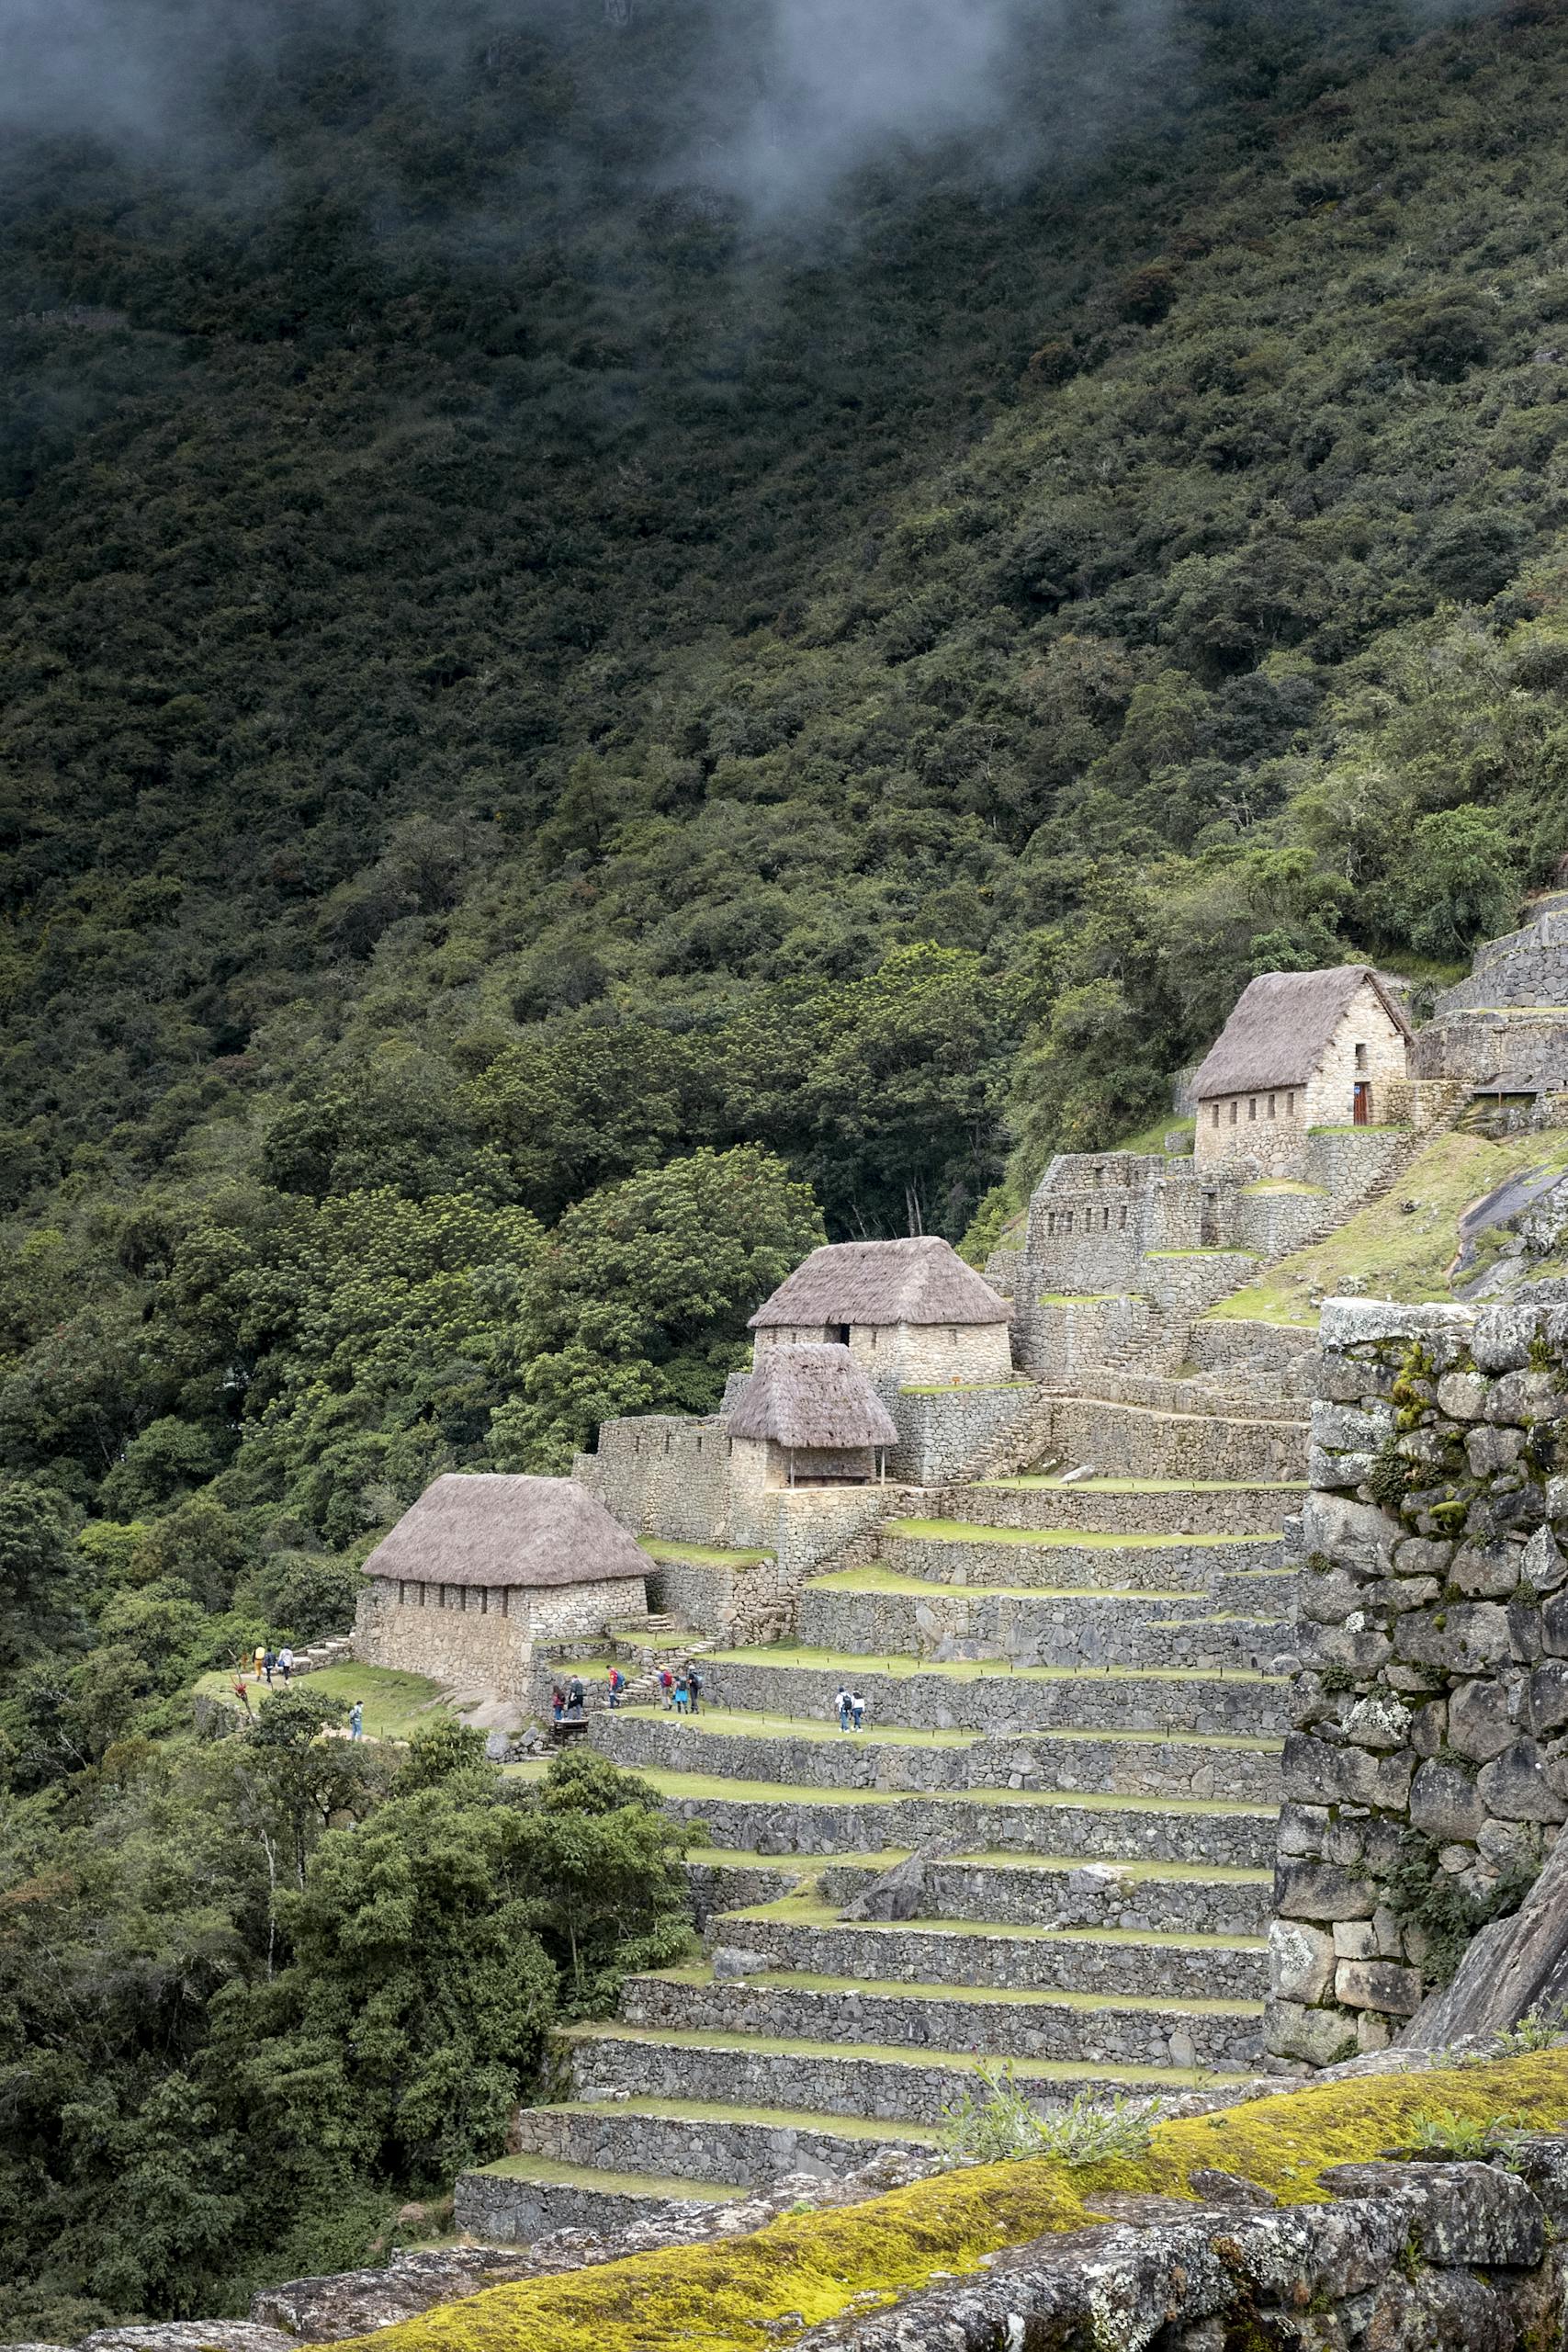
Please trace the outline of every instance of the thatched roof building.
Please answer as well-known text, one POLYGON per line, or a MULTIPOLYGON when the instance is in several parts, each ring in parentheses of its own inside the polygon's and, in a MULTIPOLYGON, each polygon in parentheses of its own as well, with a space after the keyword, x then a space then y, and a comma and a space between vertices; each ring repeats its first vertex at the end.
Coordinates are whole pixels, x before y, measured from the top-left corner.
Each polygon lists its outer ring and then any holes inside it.
POLYGON ((848 1348, 835 1344, 779 1346, 766 1353, 750 1377, 739 1404, 726 1417, 731 1438, 773 1442, 787 1449, 820 1453, 895 1446, 898 1430, 865 1374, 853 1363, 848 1348))
POLYGON ((1013 1308, 941 1238, 914 1238, 825 1246, 814 1251, 750 1319, 750 1329, 832 1327, 967 1326, 1007 1323, 1013 1308))
POLYGON ((1262 1090, 1304 1088, 1317 1070, 1359 991, 1369 988, 1392 1023, 1408 1044, 1413 1035, 1401 1006, 1371 967, 1356 965, 1308 972, 1266 974, 1254 978, 1243 992, 1223 1031, 1191 1081, 1192 1095, 1200 1102, 1262 1090))
POLYGON ((594 1497, 570 1479, 494 1474, 448 1474, 438 1476, 364 1562, 364 1573, 370 1577, 496 1589, 558 1587, 646 1577, 650 1568, 648 1555, 594 1497))

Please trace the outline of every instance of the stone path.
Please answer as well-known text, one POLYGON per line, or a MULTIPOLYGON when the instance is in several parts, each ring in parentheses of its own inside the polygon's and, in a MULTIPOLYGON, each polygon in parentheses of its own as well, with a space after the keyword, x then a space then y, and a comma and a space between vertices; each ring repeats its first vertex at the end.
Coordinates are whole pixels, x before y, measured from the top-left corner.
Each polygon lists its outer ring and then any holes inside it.
POLYGON ((1252 2070, 1258 2061, 1292 1618, 1281 1531, 1305 1463, 1299 1408, 1208 1396, 1206 1413, 1084 1396, 1055 1399, 1058 1447, 1109 1474, 1079 1482, 1024 1476, 942 1490, 930 1519, 885 1524, 870 1558, 808 1585, 795 1643, 708 1656, 705 1713, 685 1722, 647 1704, 594 1718, 595 1744, 649 1778, 671 1811, 705 1825, 706 1844, 692 1859, 708 1955, 699 1963, 633 1978, 615 2020, 569 2035, 571 2097, 521 2114, 522 2152, 481 2176, 491 2230, 502 2171, 539 2211, 580 2216, 598 2188, 615 2212, 680 2179, 724 2194, 800 2169, 840 2174, 880 2144, 928 2148, 985 2062, 1012 2060, 1020 2092, 1045 2108, 1085 2089, 1175 2093, 1252 2070), (847 1682, 868 1702, 863 1732, 840 1734, 833 1700, 847 1682), (845 1917, 858 1897, 908 1916, 845 1917), (878 1883, 911 1854, 922 1858, 890 1894, 878 1883))

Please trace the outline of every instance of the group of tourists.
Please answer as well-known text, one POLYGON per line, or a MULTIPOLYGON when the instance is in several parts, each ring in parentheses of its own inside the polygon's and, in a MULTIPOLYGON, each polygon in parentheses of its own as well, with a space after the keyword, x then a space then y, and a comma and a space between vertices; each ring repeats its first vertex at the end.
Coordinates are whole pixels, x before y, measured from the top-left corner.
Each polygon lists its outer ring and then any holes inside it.
POLYGON ((552 1720, 558 1726, 565 1721, 582 1721, 586 1719, 586 1689, 581 1678, 572 1676, 564 1688, 559 1684, 553 1686, 551 1695, 552 1720))
POLYGON ((665 1712, 672 1711, 683 1716, 699 1714, 704 1679, 693 1662, 689 1660, 673 1671, 667 1666, 659 1670, 658 1679, 665 1712))
POLYGON ((280 1673, 284 1687, 288 1687, 291 1681, 294 1661, 293 1647, 286 1642, 276 1652, 268 1643, 256 1645, 253 1657, 254 1672, 257 1679, 264 1679, 271 1688, 275 1672, 280 1673))
POLYGON ((846 1686, 840 1687, 836 1696, 836 1702, 841 1732, 863 1730, 865 1703, 863 1695, 846 1686))

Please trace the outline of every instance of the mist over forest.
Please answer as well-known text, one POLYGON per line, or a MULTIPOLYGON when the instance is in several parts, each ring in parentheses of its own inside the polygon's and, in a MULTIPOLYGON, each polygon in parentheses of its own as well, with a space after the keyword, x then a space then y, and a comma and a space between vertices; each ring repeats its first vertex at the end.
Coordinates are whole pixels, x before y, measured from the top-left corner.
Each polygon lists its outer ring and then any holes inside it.
POLYGON ((311 1725, 244 1770, 188 1741, 191 1685, 266 1635, 341 1631, 370 1546, 442 1470, 563 1471, 611 1413, 714 1408, 758 1300, 819 1238, 942 1233, 980 1264, 1054 1150, 1107 1148, 1153 1130, 1250 976, 1363 957, 1437 989, 1568 852, 1568 93, 1559 0, 1479 12, 1285 0, 0 0, 0 2227, 18 2254, 0 2338, 62 2340, 116 2317, 240 2311, 258 2280, 359 2257, 400 2199, 495 2151, 549 2018, 666 1946, 671 1858, 653 1842, 600 1854, 637 1893, 567 1992, 558 1824, 492 1821, 456 1750, 356 1795, 410 1883, 464 1841, 492 1839, 479 1975, 501 1898, 539 1947, 451 2102, 439 2036, 470 2031, 438 1918, 389 1968, 416 2088, 377 2057, 338 1930, 367 1888, 310 1878, 340 1792, 309 1783, 311 1725), (278 1849, 299 1864, 280 1910, 267 1873, 278 1849))

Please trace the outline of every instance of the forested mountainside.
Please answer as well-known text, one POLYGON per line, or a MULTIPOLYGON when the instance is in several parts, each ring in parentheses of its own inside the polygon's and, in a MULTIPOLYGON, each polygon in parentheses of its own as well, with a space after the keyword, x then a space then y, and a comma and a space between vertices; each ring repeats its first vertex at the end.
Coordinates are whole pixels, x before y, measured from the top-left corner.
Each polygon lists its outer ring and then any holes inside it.
MULTIPOLYGON (((191 1678, 265 1630, 305 1637, 343 1624, 373 1537, 444 1467, 563 1468, 605 1411, 715 1403, 750 1306, 822 1233, 993 1233, 1049 1148, 1111 1143, 1152 1120, 1250 973, 1363 954, 1438 979, 1568 849, 1568 15, 1541 0, 1454 22, 1379 1, 1198 0, 1072 13, 1010 54, 1007 137, 938 116, 860 148, 763 136, 762 1, 276 5, 263 39, 203 59, 175 123, 0 108, 0 337, 11 399, 0 447, 6 876, 0 1314, 0 1722, 9 2007, 0 2004, 1 2223, 71 2310, 196 2310, 322 2247, 292 2225, 489 2148, 548 1999, 469 2052, 485 2093, 448 2128, 437 2067, 416 2098, 344 2058, 376 1977, 333 1978, 330 1889, 279 1910, 243 1821, 288 1817, 302 1860, 335 1798, 307 1784, 308 1720, 251 1779, 175 1754, 191 1678)), ((461 1754, 384 1794, 402 1886, 481 1835, 442 1810, 461 1754)), ((421 2015, 470 1927, 400 1957, 385 2018, 421 2015)), ((507 1847, 485 1885, 535 1910, 540 1865, 507 1847)))

